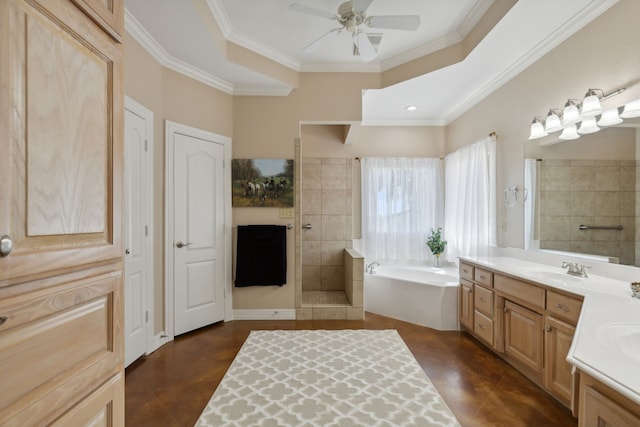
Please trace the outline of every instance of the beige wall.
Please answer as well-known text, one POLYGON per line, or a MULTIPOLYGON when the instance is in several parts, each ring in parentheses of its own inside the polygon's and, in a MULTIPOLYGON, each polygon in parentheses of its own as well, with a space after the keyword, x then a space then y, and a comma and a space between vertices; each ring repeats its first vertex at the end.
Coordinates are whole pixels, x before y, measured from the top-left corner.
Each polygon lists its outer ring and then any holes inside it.
POLYGON ((152 57, 131 37, 126 34, 125 39, 125 94, 154 112, 153 170, 154 180, 154 227, 153 231, 154 241, 154 309, 155 317, 154 334, 164 330, 164 215, 164 130, 165 120, 177 122, 227 136, 232 135, 232 117, 233 97, 163 67, 152 57))
MULTIPOLYGON (((294 158, 294 140, 302 137, 302 156, 325 157, 409 156, 441 157, 494 131, 498 133, 498 190, 515 185, 522 185, 524 148, 532 116, 545 114, 550 107, 561 108, 567 98, 581 98, 587 88, 596 87, 608 91, 624 86, 630 90, 611 99, 617 104, 640 97, 639 76, 640 64, 637 43, 640 38, 640 30, 635 17, 640 14, 640 1, 621 0, 618 4, 498 90, 446 128, 408 128, 362 127, 354 130, 352 145, 342 145, 339 135, 344 134, 333 128, 305 127, 301 133, 301 123, 348 123, 361 121, 362 89, 381 87, 381 75, 374 73, 301 73, 298 88, 286 97, 232 97, 161 67, 130 37, 126 37, 125 76, 125 93, 155 112, 155 223, 156 251, 154 255, 156 278, 156 313, 162 313, 162 286, 163 168, 163 122, 165 118, 233 137, 233 158, 294 158)), ((234 309, 294 309, 294 235, 288 235, 288 284, 282 287, 254 287, 234 289, 233 302, 234 309)), ((507 209, 501 202, 498 208, 498 243, 502 246, 523 247, 523 213, 521 205, 507 209)), ((294 223, 287 219, 280 219, 278 208, 234 208, 232 225, 256 223, 294 223)), ((158 319, 155 331, 162 325, 158 319)))
MULTIPOLYGON (((477 140, 492 131, 496 131, 498 135, 498 195, 505 188, 523 184, 523 168, 524 144, 529 134, 529 126, 533 116, 546 115, 549 108, 562 108, 568 98, 582 98, 588 88, 599 88, 607 92, 626 86, 627 91, 606 101, 605 106, 620 105, 632 99, 640 98, 640 57, 638 45, 640 30, 636 17, 640 15, 640 2, 633 0, 620 0, 617 4, 492 94, 450 125, 446 133, 447 148, 449 152, 477 140)), ((498 213, 498 242, 500 246, 523 248, 523 208, 520 204, 508 209, 499 198, 498 213)))

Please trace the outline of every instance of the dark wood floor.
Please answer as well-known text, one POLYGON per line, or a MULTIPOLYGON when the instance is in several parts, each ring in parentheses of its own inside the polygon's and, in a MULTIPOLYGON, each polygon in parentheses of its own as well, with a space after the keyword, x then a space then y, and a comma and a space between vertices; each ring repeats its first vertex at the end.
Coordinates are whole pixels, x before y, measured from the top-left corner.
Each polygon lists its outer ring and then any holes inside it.
POLYGON ((178 337, 152 354, 133 363, 126 371, 126 425, 132 427, 155 426, 193 426, 232 361, 251 330, 300 329, 396 329, 463 426, 545 426, 577 426, 577 420, 560 404, 466 333, 458 332, 443 332, 368 313, 364 321, 240 321, 216 324, 178 337))

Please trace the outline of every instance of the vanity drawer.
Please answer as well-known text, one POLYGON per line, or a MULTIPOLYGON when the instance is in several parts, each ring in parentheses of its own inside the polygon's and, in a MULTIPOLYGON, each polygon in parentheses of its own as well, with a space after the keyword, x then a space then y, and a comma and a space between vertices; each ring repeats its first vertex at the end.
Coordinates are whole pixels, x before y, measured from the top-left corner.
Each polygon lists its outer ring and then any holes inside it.
POLYGON ((520 300, 543 309, 545 306, 545 289, 534 285, 504 276, 496 274, 494 280, 494 287, 496 290, 520 300))
POLYGON ((474 267, 470 265, 462 263, 460 263, 459 270, 459 274, 460 278, 464 279, 473 280, 474 271, 474 267))
POLYGON ((480 286, 476 286, 474 294, 474 304, 476 309, 491 317, 493 316, 493 291, 484 288, 480 286))
POLYGON ((568 296, 549 290, 547 292, 547 311, 558 317, 565 319, 576 324, 580 314, 582 303, 580 299, 568 296))
POLYGON ((477 309, 474 313, 474 331, 476 335, 488 343, 493 347, 493 320, 480 312, 477 309))
POLYGON ((474 273, 474 280, 478 283, 490 288, 493 287, 493 273, 487 270, 481 269, 476 267, 474 273))

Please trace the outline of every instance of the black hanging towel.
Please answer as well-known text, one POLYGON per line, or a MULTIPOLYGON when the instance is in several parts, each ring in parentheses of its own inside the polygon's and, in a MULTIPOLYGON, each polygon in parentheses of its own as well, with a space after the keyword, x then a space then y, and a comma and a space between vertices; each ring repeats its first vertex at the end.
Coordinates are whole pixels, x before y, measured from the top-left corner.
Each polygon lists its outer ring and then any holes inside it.
POLYGON ((272 225, 248 225, 246 226, 238 226, 235 287, 281 285, 286 284, 286 226, 272 225))

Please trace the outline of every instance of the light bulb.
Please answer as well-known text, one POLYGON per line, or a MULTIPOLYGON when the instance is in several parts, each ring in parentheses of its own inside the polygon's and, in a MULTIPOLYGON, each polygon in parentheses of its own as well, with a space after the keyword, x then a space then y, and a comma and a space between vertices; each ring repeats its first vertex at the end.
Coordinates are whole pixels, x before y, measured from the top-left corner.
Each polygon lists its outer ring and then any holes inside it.
POLYGON ((561 123, 560 118, 555 112, 551 111, 550 111, 546 119, 545 124, 545 130, 548 134, 549 133, 555 132, 560 130, 563 128, 561 123))
POLYGON ((620 117, 625 118, 629 118, 640 117, 640 99, 637 99, 639 100, 632 101, 626 104, 625 105, 622 113, 620 113, 620 117))
POLYGON ((573 124, 564 128, 563 131, 559 137, 559 139, 564 140, 572 140, 577 139, 581 136, 577 133, 577 128, 575 124, 573 124))
POLYGON ((588 117, 593 117, 602 113, 602 108, 598 96, 591 89, 586 95, 582 103, 582 107, 581 114, 583 118, 588 117))
POLYGON ((589 117, 583 119, 578 130, 579 135, 580 134, 588 134, 596 132, 600 130, 596 123, 595 117, 589 117))
POLYGON ((610 126, 618 124, 624 121, 619 117, 617 108, 610 108, 612 109, 605 110, 596 125, 603 126, 610 126))
POLYGON ((541 138, 547 136, 547 132, 546 132, 542 123, 539 118, 534 118, 534 119, 531 125, 531 130, 529 140, 541 138))
POLYGON ((568 126, 576 123, 580 121, 580 113, 578 107, 579 103, 575 104, 572 100, 568 100, 563 110, 562 121, 563 126, 568 126))

